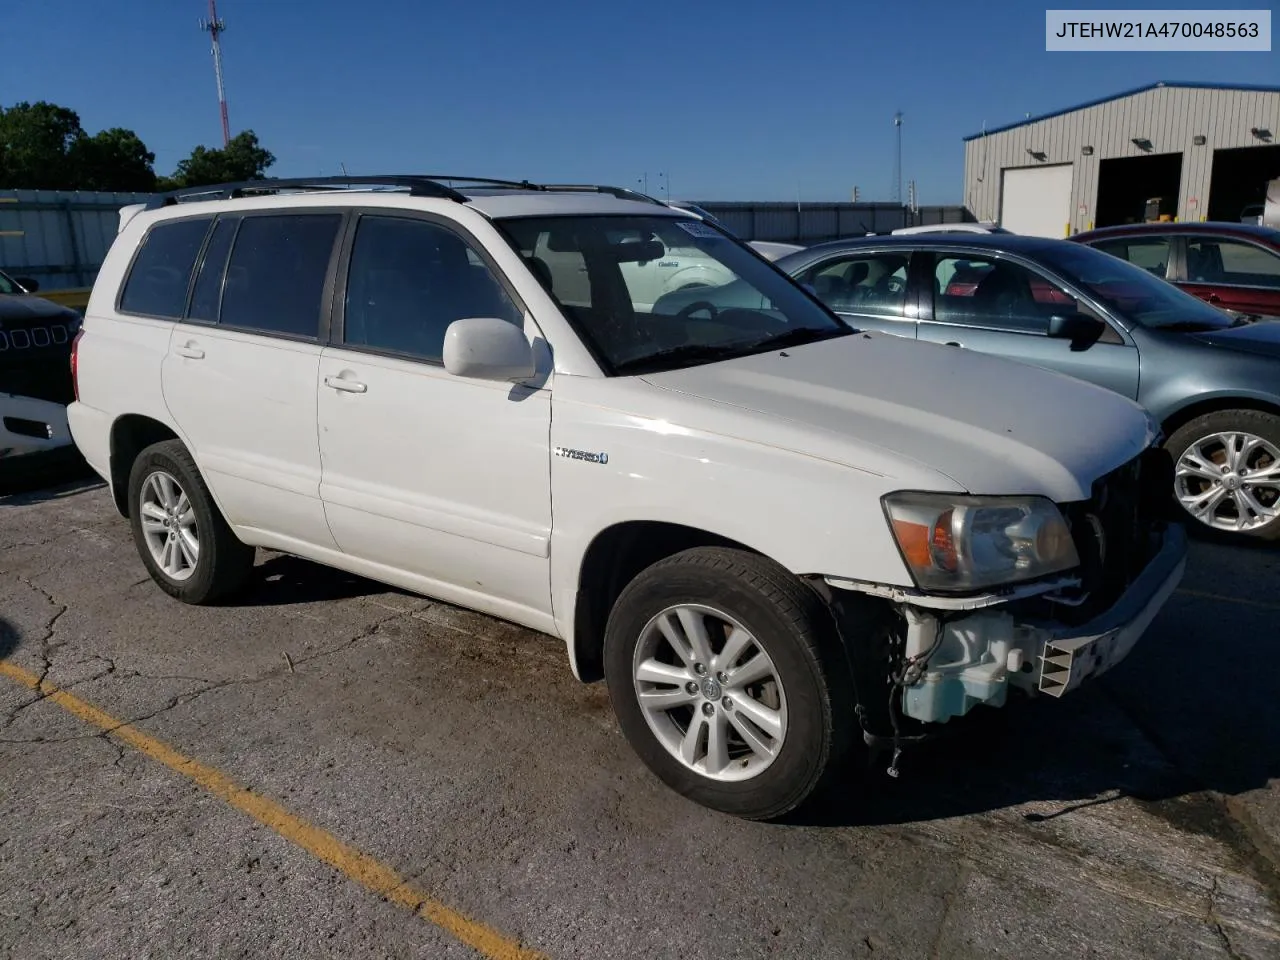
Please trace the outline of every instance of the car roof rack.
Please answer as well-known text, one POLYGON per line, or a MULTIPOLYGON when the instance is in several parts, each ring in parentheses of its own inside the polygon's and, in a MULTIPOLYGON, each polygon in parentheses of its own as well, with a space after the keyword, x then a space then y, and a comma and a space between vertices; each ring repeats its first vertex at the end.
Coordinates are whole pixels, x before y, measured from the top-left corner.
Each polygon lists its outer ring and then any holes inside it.
POLYGON ((467 203, 470 198, 452 185, 458 183, 490 188, 537 191, 573 191, 606 193, 622 199, 630 199, 667 206, 663 202, 640 192, 618 187, 582 184, 538 184, 527 180, 519 181, 452 175, 414 175, 327 176, 292 178, 268 178, 183 188, 156 195, 144 207, 150 211, 186 201, 233 198, 280 192, 286 190, 317 191, 366 187, 408 188, 410 195, 441 198, 467 203))
POLYGON ((267 178, 182 188, 157 195, 148 202, 147 209, 157 209, 187 200, 224 199, 278 192, 286 190, 310 190, 315 191, 369 187, 384 187, 407 188, 411 195, 434 197, 463 202, 468 200, 467 196, 440 181, 519 189, 540 189, 528 181, 515 181, 476 177, 449 175, 375 175, 363 176, 346 175, 294 178, 267 178))
POLYGON ((658 199, 644 193, 626 188, 603 185, 577 184, 540 184, 533 187, 537 189, 564 192, 594 192, 608 194, 621 199, 627 199, 651 203, 663 206, 670 206, 658 199))

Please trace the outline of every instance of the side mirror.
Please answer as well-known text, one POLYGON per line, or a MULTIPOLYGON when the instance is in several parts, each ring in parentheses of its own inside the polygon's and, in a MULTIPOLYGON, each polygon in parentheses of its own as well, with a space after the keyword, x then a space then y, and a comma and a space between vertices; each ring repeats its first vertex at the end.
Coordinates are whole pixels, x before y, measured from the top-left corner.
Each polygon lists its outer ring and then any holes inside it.
POLYGON ((446 330, 443 348, 443 362, 446 370, 454 376, 497 381, 510 381, 526 379, 537 373, 532 348, 521 328, 503 319, 488 317, 475 317, 453 321, 446 330))
POLYGON ((28 293, 35 293, 39 288, 39 284, 35 279, 28 277, 13 277, 14 281, 28 293))
POLYGON ((1047 334, 1050 338, 1066 339, 1076 343, 1093 343, 1100 337, 1107 327, 1103 321, 1079 312, 1051 316, 1049 320, 1047 334))

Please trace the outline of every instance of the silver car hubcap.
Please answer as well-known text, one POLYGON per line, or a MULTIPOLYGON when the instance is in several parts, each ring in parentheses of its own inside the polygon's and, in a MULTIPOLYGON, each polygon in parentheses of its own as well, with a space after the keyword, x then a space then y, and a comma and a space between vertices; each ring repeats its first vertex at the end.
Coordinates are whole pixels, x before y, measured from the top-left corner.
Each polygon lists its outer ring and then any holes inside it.
POLYGON ((1280 450, 1265 439, 1243 432, 1223 432, 1196 440, 1179 457, 1176 468, 1175 493, 1186 511, 1206 525, 1223 531, 1240 532, 1253 530, 1269 524, 1280 515, 1280 450))
POLYGON ((702 605, 676 605, 663 610, 646 625, 637 644, 633 662, 634 689, 647 724, 664 748, 686 768, 717 781, 743 781, 757 776, 772 763, 784 743, 787 724, 786 700, 778 672, 763 646, 740 623, 721 611, 702 605))
POLYGON ((199 533, 193 508, 180 483, 169 472, 157 470, 146 477, 142 484, 139 508, 143 535, 152 558, 168 578, 175 581, 187 580, 194 572, 199 558, 200 547, 199 533))

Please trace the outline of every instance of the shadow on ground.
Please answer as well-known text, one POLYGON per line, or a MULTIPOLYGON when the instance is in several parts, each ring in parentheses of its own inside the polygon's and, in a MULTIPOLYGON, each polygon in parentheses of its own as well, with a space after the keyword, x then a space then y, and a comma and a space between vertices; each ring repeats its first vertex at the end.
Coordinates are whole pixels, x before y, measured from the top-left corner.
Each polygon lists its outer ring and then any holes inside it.
POLYGON ((17 647, 19 642, 19 637, 17 631, 7 619, 0 617, 0 661, 6 660, 17 647))
POLYGON ((245 589, 227 602, 225 606, 268 606, 313 603, 346 599, 398 591, 391 587, 330 567, 292 556, 273 553, 256 565, 252 576, 245 589))
POLYGON ((0 480, 0 509, 9 506, 27 506, 70 496, 89 490, 105 486, 104 482, 86 466, 81 469, 75 467, 57 471, 55 475, 25 476, 0 480))

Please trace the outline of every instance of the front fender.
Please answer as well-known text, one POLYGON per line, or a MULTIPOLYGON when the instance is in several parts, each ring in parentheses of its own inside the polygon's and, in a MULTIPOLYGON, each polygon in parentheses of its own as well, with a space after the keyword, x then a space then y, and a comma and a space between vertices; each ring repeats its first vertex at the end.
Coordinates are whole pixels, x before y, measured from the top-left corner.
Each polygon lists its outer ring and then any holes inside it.
POLYGON ((666 393, 635 381, 562 378, 557 380, 552 435, 551 481, 554 522, 551 537, 551 578, 553 613, 562 636, 572 637, 575 602, 583 560, 592 541, 605 529, 624 522, 647 521, 681 525, 744 544, 798 575, 818 574, 909 587, 913 583, 889 530, 879 498, 891 490, 930 482, 919 476, 895 477, 801 454, 766 442, 744 412, 721 432, 677 425, 678 411, 666 393), (646 417, 629 414, 606 402, 604 394, 644 392, 643 403, 632 406, 650 411, 646 417))

